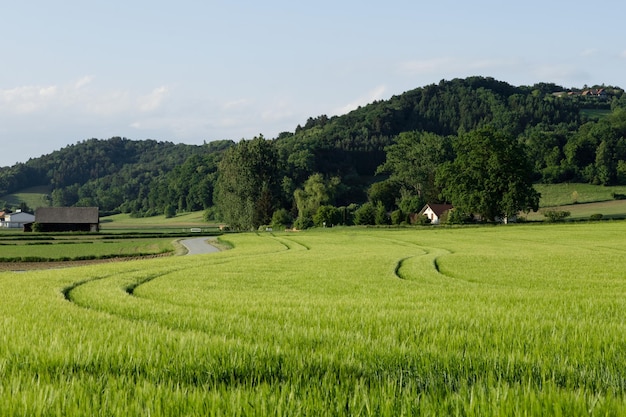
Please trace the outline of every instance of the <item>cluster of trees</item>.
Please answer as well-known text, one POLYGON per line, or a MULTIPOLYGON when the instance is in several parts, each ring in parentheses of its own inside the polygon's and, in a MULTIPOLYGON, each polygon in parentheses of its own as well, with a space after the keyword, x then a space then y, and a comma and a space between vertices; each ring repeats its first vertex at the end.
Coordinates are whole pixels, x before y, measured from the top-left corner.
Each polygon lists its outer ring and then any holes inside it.
POLYGON ((604 97, 560 94, 565 88, 552 84, 516 87, 491 78, 472 77, 440 82, 364 106, 342 116, 309 118, 304 125, 270 140, 261 137, 236 143, 227 139, 196 146, 146 140, 137 142, 122 138, 87 140, 25 163, 0 169, 0 196, 32 186, 49 185, 51 206, 99 206, 104 213, 128 212, 135 216, 170 215, 184 211, 206 210, 207 217, 222 220, 242 230, 262 225, 295 223, 298 227, 335 224, 403 222, 426 202, 453 201, 459 213, 479 212, 486 220, 509 215, 515 210, 528 210, 536 207, 537 197, 527 185, 533 182, 581 181, 607 185, 626 183, 626 96, 621 88, 604 86, 604 97), (503 188, 504 179, 516 187, 503 188), (469 172, 475 177, 462 177, 469 172))
MULTIPOLYGON (((217 185, 216 206, 225 221, 238 229, 251 229, 266 225, 284 225, 294 219, 296 228, 342 224, 388 224, 408 221, 408 216, 418 211, 428 201, 434 202, 442 200, 454 202, 456 215, 463 219, 479 213, 482 220, 492 221, 514 216, 521 211, 537 211, 540 196, 533 187, 533 171, 523 143, 492 127, 482 127, 457 136, 444 136, 423 132, 408 132, 400 135, 397 142, 387 148, 387 161, 379 167, 379 171, 389 173, 388 179, 373 183, 369 188, 368 201, 361 205, 335 206, 336 196, 343 183, 338 177, 325 177, 317 172, 308 177, 302 187, 292 191, 294 209, 289 213, 285 208, 291 188, 280 188, 279 179, 281 172, 276 143, 259 138, 243 142, 229 149, 219 164, 217 185)), ((289 184, 289 177, 283 177, 282 185, 289 184)))
POLYGON ((626 107, 617 107, 605 116, 598 120, 589 121, 580 125, 577 129, 570 131, 559 126, 553 129, 546 129, 541 125, 530 128, 521 139, 525 144, 528 150, 530 158, 534 165, 536 180, 547 183, 576 182, 585 182, 604 185, 626 184, 626 107))
POLYGON ((99 206, 102 213, 130 212, 137 216, 149 216, 164 213, 165 209, 185 211, 202 210, 212 205, 212 186, 215 180, 218 159, 225 149, 234 145, 234 141, 216 141, 200 146, 150 140, 136 141, 124 138, 116 137, 107 140, 89 139, 29 161, 0 169, 0 195, 5 195, 30 187, 46 185, 50 187, 49 202, 51 206, 99 206))

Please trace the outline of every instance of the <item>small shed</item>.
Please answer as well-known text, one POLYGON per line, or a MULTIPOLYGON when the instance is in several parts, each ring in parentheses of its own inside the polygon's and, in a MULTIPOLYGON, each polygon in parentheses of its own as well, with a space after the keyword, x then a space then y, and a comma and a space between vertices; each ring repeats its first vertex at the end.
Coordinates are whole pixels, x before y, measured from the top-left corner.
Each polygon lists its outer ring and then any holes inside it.
POLYGON ((418 214, 419 216, 424 215, 430 220, 431 224, 439 224, 441 218, 444 213, 452 209, 454 205, 448 204, 426 204, 418 214))
POLYGON ((1 223, 4 227, 13 229, 18 228, 23 228, 25 224, 32 223, 36 217, 33 214, 25 212, 19 210, 13 213, 9 213, 4 215, 4 221, 1 223))
POLYGON ((45 207, 36 209, 34 222, 38 224, 40 232, 63 232, 72 231, 95 232, 99 231, 99 211, 98 207, 45 207))

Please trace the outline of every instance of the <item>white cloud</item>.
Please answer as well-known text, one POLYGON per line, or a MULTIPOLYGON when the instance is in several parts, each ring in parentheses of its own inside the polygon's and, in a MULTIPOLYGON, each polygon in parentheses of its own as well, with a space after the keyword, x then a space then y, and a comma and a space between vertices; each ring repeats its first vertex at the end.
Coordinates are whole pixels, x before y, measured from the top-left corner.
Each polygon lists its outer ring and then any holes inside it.
POLYGON ((381 85, 371 90, 367 93, 357 98, 351 102, 335 110, 335 114, 342 115, 347 113, 359 107, 370 103, 376 100, 383 99, 387 89, 386 85, 381 85))
POLYGON ((25 86, 4 90, 0 90, 0 110, 4 113, 21 115, 35 112, 48 106, 54 99, 57 93, 59 87, 52 85, 50 86, 25 86))
POLYGON ((77 90, 89 84, 93 81, 94 77, 92 76, 84 76, 75 82, 74 87, 77 90))
MULTIPOLYGON (((27 137, 36 142, 43 131, 47 137, 56 135, 58 143, 53 146, 49 139, 46 143, 52 149, 58 148, 67 143, 91 137, 105 138, 115 136, 124 136, 136 139, 172 140, 188 142, 218 139, 238 139, 263 134, 268 136, 295 127, 294 105, 289 98, 281 97, 263 96, 263 100, 256 97, 209 97, 202 95, 183 96, 185 86, 177 88, 164 85, 141 91, 130 87, 106 86, 93 76, 87 75, 63 83, 20 86, 8 89, 0 89, 0 127, 11 137, 27 137)), ((379 97, 385 87, 379 87, 353 105, 363 104, 379 97)))
POLYGON ((94 76, 85 76, 77 80, 61 85, 33 85, 16 87, 11 89, 0 90, 0 111, 6 115, 20 115, 46 112, 53 113, 62 110, 67 117, 86 116, 101 116, 126 115, 136 112, 146 113, 153 112, 161 106, 169 93, 169 89, 164 86, 157 87, 148 94, 142 95, 132 91, 123 89, 107 89, 93 84, 94 76), (91 85, 89 89, 85 87, 91 85))
POLYGON ((168 94, 168 89, 164 86, 156 88, 149 94, 138 98, 139 110, 143 112, 149 112, 157 109, 162 104, 164 97, 168 94))
POLYGON ((47 86, 49 87, 44 87, 39 90, 39 96, 43 98, 46 98, 54 96, 57 92, 58 90, 57 86, 47 86))

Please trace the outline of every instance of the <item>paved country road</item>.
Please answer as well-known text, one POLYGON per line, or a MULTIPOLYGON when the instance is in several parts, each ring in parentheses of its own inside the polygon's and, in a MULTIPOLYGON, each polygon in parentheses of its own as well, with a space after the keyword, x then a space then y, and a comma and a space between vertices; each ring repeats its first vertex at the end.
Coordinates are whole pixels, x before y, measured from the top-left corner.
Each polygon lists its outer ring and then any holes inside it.
POLYGON ((200 237, 181 240, 180 243, 187 248, 188 252, 187 255, 191 255, 204 254, 217 252, 220 250, 208 242, 213 239, 205 236, 206 237, 200 237))

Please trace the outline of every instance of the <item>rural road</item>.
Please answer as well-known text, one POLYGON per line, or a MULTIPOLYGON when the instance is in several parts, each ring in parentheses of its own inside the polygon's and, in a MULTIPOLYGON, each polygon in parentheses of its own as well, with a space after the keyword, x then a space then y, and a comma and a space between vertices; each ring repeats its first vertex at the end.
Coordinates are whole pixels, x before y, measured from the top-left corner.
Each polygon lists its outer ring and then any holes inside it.
POLYGON ((201 237, 181 240, 180 243, 187 248, 188 252, 187 255, 194 255, 212 253, 217 252, 220 250, 206 241, 211 241, 212 238, 204 236, 206 237, 201 237))

